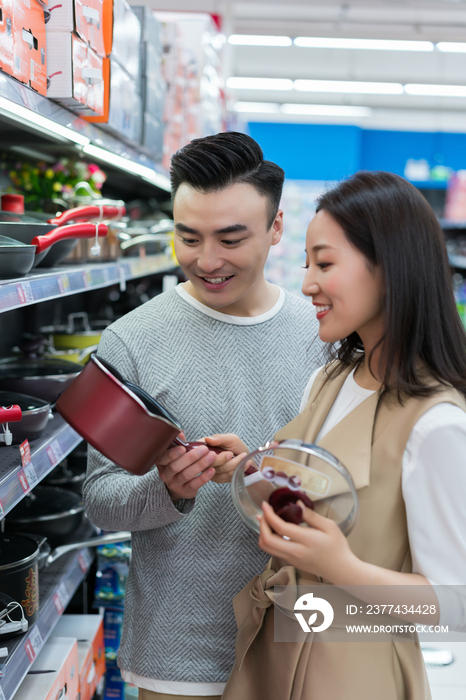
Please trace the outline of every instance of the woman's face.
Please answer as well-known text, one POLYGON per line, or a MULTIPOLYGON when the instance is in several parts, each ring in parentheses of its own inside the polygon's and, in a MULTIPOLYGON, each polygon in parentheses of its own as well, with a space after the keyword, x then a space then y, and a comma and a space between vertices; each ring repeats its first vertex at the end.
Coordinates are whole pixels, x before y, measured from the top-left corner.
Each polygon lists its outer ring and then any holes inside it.
POLYGON ((366 353, 370 351, 380 338, 384 331, 383 292, 380 269, 377 265, 371 270, 364 255, 353 246, 347 238, 343 229, 325 210, 320 210, 309 224, 306 237, 306 264, 308 268, 302 287, 303 294, 311 297, 316 310, 319 327, 319 335, 323 342, 335 342, 349 336, 356 331, 363 342, 366 353))

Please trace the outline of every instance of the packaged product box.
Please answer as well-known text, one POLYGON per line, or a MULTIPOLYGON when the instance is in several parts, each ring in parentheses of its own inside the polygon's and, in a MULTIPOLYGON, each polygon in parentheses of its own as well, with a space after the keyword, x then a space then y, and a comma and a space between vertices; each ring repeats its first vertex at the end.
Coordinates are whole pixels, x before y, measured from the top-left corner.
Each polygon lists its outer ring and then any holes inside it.
POLYGON ((160 162, 162 160, 163 152, 164 130, 162 122, 154 117, 151 113, 145 112, 144 114, 143 133, 142 144, 146 150, 156 162, 160 162))
POLYGON ((13 29, 13 0, 0 0, 0 69, 12 76, 14 73, 14 52, 13 29))
POLYGON ((14 77, 43 95, 47 95, 47 60, 44 9, 37 0, 14 0, 13 25, 14 77))
POLYGON ((136 15, 126 0, 114 0, 113 9, 113 35, 111 55, 112 59, 117 61, 119 64, 139 86, 140 74, 139 48, 141 39, 141 25, 136 15))
POLYGON ((155 16, 153 11, 149 7, 143 6, 136 6, 132 5, 131 8, 138 18, 141 26, 141 43, 149 43, 155 51, 160 55, 163 53, 163 29, 161 24, 155 16))
POLYGON ((24 679, 15 695, 15 700, 56 700, 61 697, 66 697, 66 700, 78 700, 79 694, 78 655, 77 637, 55 637, 48 640, 33 663, 29 673, 24 679))
POLYGON ((56 637, 65 637, 75 635, 78 640, 78 671, 80 700, 91 700, 106 670, 104 638, 103 615, 63 615, 59 620, 53 632, 52 640, 56 637))
POLYGON ((105 92, 103 64, 104 60, 79 38, 69 32, 51 32, 47 34, 48 66, 48 82, 47 97, 56 100, 81 116, 100 116, 104 114, 105 103, 104 98, 105 92))
POLYGON ((110 81, 110 87, 108 99, 108 110, 103 117, 96 117, 87 118, 87 121, 100 123, 103 128, 129 140, 140 143, 142 127, 142 100, 139 94, 136 83, 112 57, 109 62, 110 81))
POLYGON ((90 45, 92 49, 102 57, 106 56, 111 51, 112 35, 112 0, 61 0, 61 3, 55 5, 45 12, 47 32, 76 32, 82 40, 90 45))

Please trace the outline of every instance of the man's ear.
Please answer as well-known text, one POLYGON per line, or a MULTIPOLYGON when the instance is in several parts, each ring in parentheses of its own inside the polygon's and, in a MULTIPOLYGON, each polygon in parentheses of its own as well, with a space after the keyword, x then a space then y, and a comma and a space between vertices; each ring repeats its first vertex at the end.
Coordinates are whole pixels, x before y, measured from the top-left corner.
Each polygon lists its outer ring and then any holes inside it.
POLYGON ((283 233, 283 210, 279 209, 276 216, 271 228, 272 230, 272 238, 271 245, 275 245, 279 243, 282 237, 283 233))

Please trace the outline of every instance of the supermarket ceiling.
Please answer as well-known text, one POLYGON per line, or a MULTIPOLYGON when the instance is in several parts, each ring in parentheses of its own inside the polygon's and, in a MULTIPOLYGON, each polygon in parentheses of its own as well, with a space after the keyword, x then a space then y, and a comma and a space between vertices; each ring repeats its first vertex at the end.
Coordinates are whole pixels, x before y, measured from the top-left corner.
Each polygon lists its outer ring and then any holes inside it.
POLYGON ((235 109, 247 120, 323 123, 350 123, 373 128, 417 129, 448 131, 466 131, 466 0, 357 0, 353 2, 294 0, 251 0, 247 2, 222 0, 137 0, 156 10, 195 11, 219 14, 223 19, 223 31, 231 40, 225 47, 225 77, 235 109))

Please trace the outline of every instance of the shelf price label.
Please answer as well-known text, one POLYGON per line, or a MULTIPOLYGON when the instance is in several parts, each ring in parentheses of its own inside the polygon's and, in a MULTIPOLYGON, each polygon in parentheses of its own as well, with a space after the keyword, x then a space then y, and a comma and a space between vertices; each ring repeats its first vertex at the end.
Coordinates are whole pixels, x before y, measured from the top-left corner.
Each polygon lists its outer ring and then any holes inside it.
POLYGON ((60 444, 58 440, 54 440, 46 449, 46 451, 52 465, 55 465, 63 459, 63 452, 61 448, 60 444))
POLYGON ((37 626, 32 629, 24 645, 24 648, 30 662, 31 663, 34 661, 40 650, 43 644, 43 641, 39 630, 37 626))
POLYGON ((21 442, 20 447, 19 446, 22 461, 22 465, 23 467, 27 465, 27 464, 31 462, 31 458, 30 447, 28 440, 26 439, 22 444, 21 442))
POLYGON ((85 573, 88 571, 92 558, 90 554, 88 549, 83 549, 80 553, 78 557, 78 562, 82 572, 85 573))
POLYGON ((29 484, 27 477, 24 471, 24 469, 21 469, 18 473, 18 479, 20 483, 20 485, 24 493, 26 494, 30 491, 31 487, 29 484))
POLYGON ((34 296, 29 282, 24 282, 20 283, 16 283, 16 287, 20 303, 23 304, 29 304, 34 302, 34 296))
POLYGON ((61 615, 65 609, 69 601, 69 596, 68 592, 64 583, 62 582, 59 586, 53 597, 53 601, 57 610, 58 614, 61 615))
POLYGON ((90 271, 85 269, 82 273, 84 287, 87 288, 91 286, 92 282, 92 276, 90 271))
POLYGON ((4 509, 0 500, 0 519, 3 518, 4 514, 4 509))
POLYGON ((65 294, 69 291, 70 287, 69 279, 67 274, 65 273, 66 274, 61 274, 57 279, 59 289, 61 294, 65 294))
POLYGON ((30 489, 34 488, 34 487, 39 481, 32 461, 23 467, 23 471, 26 476, 30 489))

